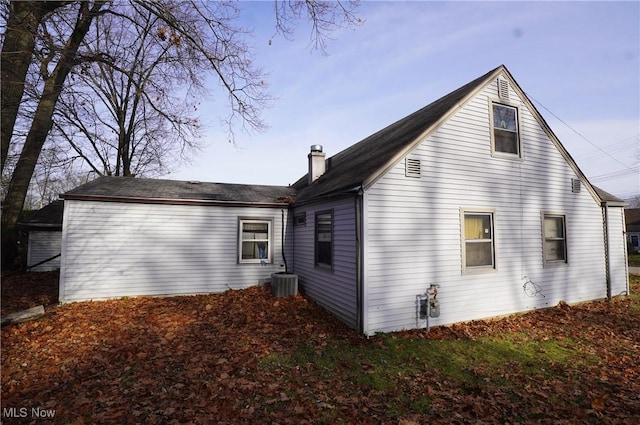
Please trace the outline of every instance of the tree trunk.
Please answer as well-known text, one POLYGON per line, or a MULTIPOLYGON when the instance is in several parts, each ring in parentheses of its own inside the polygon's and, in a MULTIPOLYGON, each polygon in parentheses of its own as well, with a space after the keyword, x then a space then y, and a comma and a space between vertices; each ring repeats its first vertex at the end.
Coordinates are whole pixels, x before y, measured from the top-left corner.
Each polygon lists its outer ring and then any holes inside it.
POLYGON ((29 67, 31 63, 35 40, 39 24, 45 14, 62 5, 58 2, 22 1, 12 1, 9 5, 9 13, 1 56, 2 65, 0 69, 0 103, 2 107, 0 122, 0 130, 1 158, 0 169, 4 169, 10 146, 11 139, 19 108, 24 91, 25 78, 29 67))
POLYGON ((63 88, 63 84, 74 62, 79 47, 89 28, 94 17, 103 5, 105 1, 97 1, 92 7, 90 3, 80 3, 76 24, 74 30, 67 43, 54 70, 46 80, 30 129, 28 133, 19 159, 14 170, 3 205, 2 218, 2 269, 13 268, 17 250, 16 242, 17 238, 16 224, 23 207, 34 170, 39 156, 53 123, 54 108, 63 88))

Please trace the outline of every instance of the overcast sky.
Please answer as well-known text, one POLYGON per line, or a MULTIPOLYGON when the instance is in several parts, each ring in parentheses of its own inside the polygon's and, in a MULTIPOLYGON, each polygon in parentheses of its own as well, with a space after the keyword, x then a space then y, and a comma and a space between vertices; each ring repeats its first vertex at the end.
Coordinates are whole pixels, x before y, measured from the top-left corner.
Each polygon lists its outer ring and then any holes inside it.
POLYGON ((269 73, 270 94, 276 99, 263 115, 270 127, 265 133, 237 133, 236 145, 229 144, 220 121, 228 114, 223 100, 206 102, 201 106, 202 120, 208 125, 203 138, 205 149, 190 163, 182 166, 165 178, 219 182, 288 185, 306 173, 309 145, 321 144, 329 157, 502 64, 507 67, 592 183, 624 199, 640 194, 640 2, 363 2, 358 13, 365 23, 355 29, 335 32, 325 55, 310 50, 308 28, 299 28, 293 41, 274 36, 273 2, 241 2, 243 24, 255 29, 251 43, 255 46, 257 65, 269 73))

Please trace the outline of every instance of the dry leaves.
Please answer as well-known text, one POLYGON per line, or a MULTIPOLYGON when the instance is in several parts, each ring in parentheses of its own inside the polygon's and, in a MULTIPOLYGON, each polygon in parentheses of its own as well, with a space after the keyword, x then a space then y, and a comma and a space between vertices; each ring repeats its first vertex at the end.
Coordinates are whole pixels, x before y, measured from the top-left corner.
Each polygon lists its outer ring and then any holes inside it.
MULTIPOLYGON (((418 331, 402 333, 400 337, 451 340, 476 338, 507 333, 526 334, 528 339, 571 338, 602 361, 582 367, 556 366, 568 376, 525 373, 508 363, 492 373, 469 364, 468 373, 490 378, 494 372, 512 386, 458 383, 431 369, 412 376, 398 376, 388 388, 364 385, 345 378, 357 359, 346 359, 332 370, 322 370, 317 364, 279 365, 277 359, 302 349, 322 354, 333 345, 349 346, 359 350, 385 350, 379 339, 364 340, 304 297, 273 298, 267 286, 215 295, 163 298, 137 298, 49 307, 46 318, 2 329, 2 423, 38 423, 43 420, 33 414, 55 412, 46 423, 74 424, 107 423, 127 424, 326 423, 635 423, 640 416, 640 305, 627 298, 551 309, 489 322, 476 322, 431 330, 428 334, 418 331)), ((366 373, 377 366, 357 363, 366 373)), ((3 308, 11 303, 3 289, 3 308)), ((34 273, 24 277, 32 281, 41 278, 34 273)))

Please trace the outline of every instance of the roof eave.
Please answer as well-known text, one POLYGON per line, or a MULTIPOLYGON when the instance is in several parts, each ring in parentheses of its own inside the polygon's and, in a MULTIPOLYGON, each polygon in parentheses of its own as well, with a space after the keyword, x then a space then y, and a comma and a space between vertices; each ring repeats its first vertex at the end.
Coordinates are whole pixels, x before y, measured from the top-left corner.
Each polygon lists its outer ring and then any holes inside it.
POLYGON ((509 79, 513 89, 517 92, 519 96, 537 121, 538 121, 549 138, 565 159, 570 167, 576 174, 596 202, 602 203, 603 201, 594 187, 579 167, 576 162, 550 127, 542 115, 516 81, 509 71, 505 67, 504 72, 507 78, 509 79))
POLYGON ((610 201, 604 200, 602 201, 601 202, 601 206, 614 207, 625 207, 629 205, 630 204, 624 201, 610 201))
POLYGON ((501 65, 485 77, 482 81, 477 83, 476 87, 453 106, 435 122, 419 135, 409 144, 395 155, 383 166, 368 176, 362 183, 362 189, 366 190, 370 187, 381 177, 399 162, 410 152, 414 149, 434 131, 451 117, 455 113, 461 108, 482 89, 492 79, 496 78, 501 72, 506 71, 506 67, 501 65))
POLYGON ((77 200, 107 202, 135 203, 156 204, 179 205, 227 206, 247 206, 267 208, 267 207, 276 208, 290 207, 288 202, 261 202, 239 201, 208 200, 202 199, 185 199, 163 198, 126 197, 118 196, 94 195, 85 194, 81 195, 68 194, 64 194, 59 197, 65 200, 77 200))

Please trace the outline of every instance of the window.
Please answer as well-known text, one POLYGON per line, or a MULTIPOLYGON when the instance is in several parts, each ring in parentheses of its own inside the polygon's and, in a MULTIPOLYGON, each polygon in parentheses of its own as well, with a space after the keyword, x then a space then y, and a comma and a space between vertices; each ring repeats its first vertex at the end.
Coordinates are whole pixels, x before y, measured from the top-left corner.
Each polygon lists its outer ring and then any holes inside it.
POLYGON ((640 246, 639 241, 640 243, 640 239, 638 235, 630 235, 630 238, 632 246, 637 247, 639 247, 640 246))
POLYGON ((463 212, 463 224, 464 228, 463 237, 463 264, 465 270, 495 268, 495 252, 493 222, 493 213, 489 212, 463 212))
POLYGON ((543 246, 544 260, 545 264, 559 264, 567 262, 566 229, 565 215, 559 214, 555 214, 543 213, 543 237, 544 235, 543 246))
POLYGON ((316 214, 315 221, 315 240, 316 244, 315 251, 315 264, 322 266, 333 266, 333 246, 332 242, 333 238, 333 212, 325 212, 323 213, 316 214))
POLYGON ((240 219, 239 226, 239 263, 271 263, 271 230, 272 222, 268 220, 248 219, 240 219))
POLYGON ((497 103, 492 103, 492 114, 493 144, 492 148, 495 153, 500 153, 512 155, 520 157, 520 146, 518 122, 518 111, 516 107, 506 105, 497 103))

